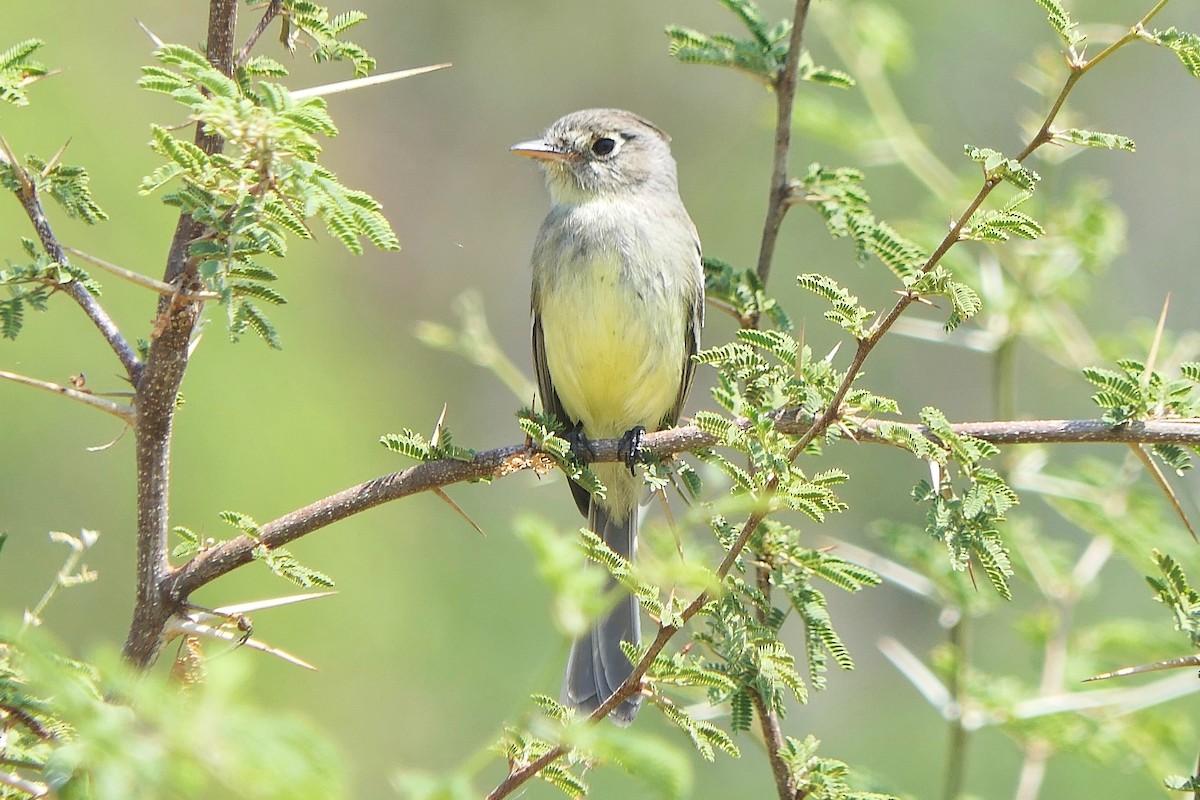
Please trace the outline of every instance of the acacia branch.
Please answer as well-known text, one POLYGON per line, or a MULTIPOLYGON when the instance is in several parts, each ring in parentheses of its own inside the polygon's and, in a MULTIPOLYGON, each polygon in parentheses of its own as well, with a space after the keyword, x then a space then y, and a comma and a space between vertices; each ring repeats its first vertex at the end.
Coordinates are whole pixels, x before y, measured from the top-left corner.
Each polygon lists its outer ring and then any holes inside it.
MULTIPOLYGON (((56 286, 77 302, 96 327, 121 362, 131 382, 136 382, 140 375, 143 365, 135 350, 121 333, 116 324, 90 291, 77 280, 71 280, 56 286)), ((55 262, 65 267, 70 264, 65 250, 56 237, 46 215, 35 184, 26 171, 14 158, 11 153, 0 153, 0 160, 7 161, 18 184, 15 194, 26 213, 46 254, 55 262)))
MULTIPOLYGON (((196 260, 189 255, 190 244, 205 234, 206 227, 186 213, 180 216, 167 258, 163 282, 180 287, 180 294, 160 297, 147 360, 140 380, 136 383, 138 416, 136 448, 137 488, 137 591, 133 618, 122 653, 135 667, 146 668, 154 661, 162 645, 166 624, 176 609, 162 589, 171 572, 168 551, 170 445, 176 401, 188 361, 191 337, 204 303, 192 295, 203 288, 196 274, 196 260)), ((205 57, 225 75, 233 75, 238 0, 210 0, 205 57)), ((209 156, 223 151, 225 140, 198 123, 194 143, 209 156)))
POLYGON ((133 408, 99 397, 92 393, 33 378, 16 373, 0 370, 0 378, 24 385, 42 389, 79 402, 113 415, 117 417, 127 424, 133 426, 136 420, 136 413, 133 408))
POLYGON ((767 214, 765 219, 756 270, 761 283, 765 286, 768 280, 780 228, 790 206, 789 200, 791 192, 788 174, 788 165, 792 126, 792 114, 797 82, 797 74, 804 29, 810 4, 809 0, 797 0, 794 15, 787 56, 784 66, 775 77, 772 87, 776 97, 777 106, 774 155, 767 214))
POLYGON ((282 0, 270 0, 260 20, 237 55, 234 62, 236 66, 241 66, 246 63, 254 46, 270 24, 282 9, 282 0))
MULTIPOLYGON (((449 459, 432 460, 352 486, 262 525, 257 540, 243 535, 205 551, 171 572, 164 582, 164 592, 174 603, 182 603, 202 586, 253 560, 253 550, 260 545, 270 549, 281 547, 301 537, 379 505, 413 495, 468 481, 500 478, 525 469, 545 470, 553 464, 549 457, 525 445, 512 445, 476 453, 467 460, 449 459)), ((1130 443, 1200 446, 1200 419, 1131 422, 1114 428, 1099 420, 988 421, 951 424, 955 434, 967 435, 997 444, 1130 443)), ((647 434, 642 439, 642 451, 661 459, 683 452, 720 445, 719 439, 691 424, 647 434)), ((852 429, 856 442, 892 445, 884 433, 887 426, 904 428, 937 442, 936 436, 924 425, 848 418, 842 421, 852 429)), ((590 441, 595 464, 623 461, 620 439, 590 441)), ((784 434, 807 436, 812 426, 792 411, 779 412, 775 428, 784 434)))

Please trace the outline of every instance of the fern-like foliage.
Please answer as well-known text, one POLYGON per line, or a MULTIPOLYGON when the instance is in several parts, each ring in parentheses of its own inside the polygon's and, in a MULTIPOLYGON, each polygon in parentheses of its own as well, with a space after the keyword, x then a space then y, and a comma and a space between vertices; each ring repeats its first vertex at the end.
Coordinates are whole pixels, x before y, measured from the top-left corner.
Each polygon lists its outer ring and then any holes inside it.
POLYGON ((7 266, 0 270, 0 285, 7 290, 7 297, 0 297, 0 336, 13 340, 23 329, 27 311, 45 311, 51 296, 68 283, 76 280, 94 295, 100 295, 100 287, 87 272, 71 264, 63 265, 53 261, 41 251, 33 241, 23 238, 22 247, 29 261, 22 263, 7 262, 7 266))
MULTIPOLYGON (((771 24, 753 0, 717 0, 737 16, 751 37, 745 39, 726 34, 706 34, 686 27, 670 26, 666 28, 670 55, 685 63, 705 64, 733 68, 752 76, 774 90, 787 58, 792 22, 785 19, 771 24)), ((854 79, 844 72, 815 64, 809 53, 803 50, 798 57, 797 79, 844 88, 854 86, 854 79)))
POLYGON ((1130 138, 1122 135, 1072 128, 1066 130, 1054 131, 1052 135, 1054 141, 1074 144, 1089 147, 1133 152, 1136 148, 1134 141, 1130 138))
POLYGON ((313 57, 317 62, 330 61, 348 61, 352 63, 356 77, 364 77, 375 69, 376 61, 359 45, 341 39, 342 34, 354 26, 366 20, 367 14, 352 10, 330 17, 329 9, 307 0, 284 0, 280 13, 283 28, 279 39, 290 52, 294 52, 302 33, 311 39, 313 57))
POLYGON ((826 800, 894 800, 891 796, 873 792, 857 791, 850 788, 848 781, 850 771, 845 762, 818 756, 817 752, 820 742, 810 734, 803 741, 788 736, 780 754, 797 783, 796 796, 819 798, 826 800))
POLYGON ((829 168, 815 163, 810 165, 804 176, 792 183, 793 201, 807 204, 819 213, 825 221, 829 231, 835 238, 849 238, 854 243, 858 260, 863 261, 872 253, 898 277, 908 283, 918 275, 926 263, 927 255, 919 246, 902 236, 888 223, 876 219, 869 207, 870 199, 862 185, 864 177, 860 171, 847 168, 829 168))
MULTIPOLYGON (((322 587, 327 588, 334 586, 333 580, 326 574, 300 563, 288 550, 281 548, 270 548, 261 543, 252 550, 252 557, 266 566, 276 575, 304 588, 322 587)), ((219 516, 223 521, 237 529, 244 535, 256 541, 260 540, 262 533, 261 526, 251 517, 243 513, 229 510, 220 512, 219 516)), ((189 545, 196 535, 186 529, 177 529, 177 533, 185 544, 189 545)))
POLYGON ((1069 48, 1073 48, 1086 38, 1077 29, 1078 23, 1074 22, 1058 0, 1033 0, 1046 11, 1048 21, 1065 45, 1069 48))
POLYGON ((66 212, 72 218, 81 220, 89 224, 94 224, 108 219, 107 215, 94 201, 89 186, 90 178, 85 168, 58 163, 49 164, 36 156, 30 155, 25 158, 27 175, 39 192, 50 195, 66 212))
POLYGON ((935 482, 920 480, 911 494, 916 502, 928 504, 926 533, 945 544, 953 569, 968 570, 974 562, 979 565, 997 593, 1005 599, 1012 599, 1008 580, 1013 574, 1008 548, 1000 537, 998 526, 1005 518, 1005 513, 1019 502, 1017 495, 995 470, 981 466, 981 462, 998 454, 1000 450, 990 443, 954 432, 943 414, 934 408, 922 409, 921 419, 937 446, 932 448, 922 444, 917 449, 922 456, 937 465, 935 482))
POLYGON ((753 269, 739 270, 727 261, 705 256, 703 262, 707 299, 711 302, 724 304, 741 322, 763 318, 778 329, 788 331, 792 329, 791 319, 774 297, 767 294, 757 273, 753 269))
POLYGON ((980 148, 967 144, 965 148, 965 153, 969 159, 981 165, 986 181, 1004 181, 1024 191, 1032 191, 1041 176, 1034 171, 1024 166, 1018 161, 990 148, 980 148))
POLYGON ((1146 363, 1134 358, 1117 360, 1117 368, 1088 367, 1084 368, 1084 377, 1099 389, 1092 397, 1092 401, 1104 409, 1104 420, 1114 427, 1133 420, 1164 419, 1190 419, 1200 415, 1200 363, 1192 361, 1180 364, 1180 378, 1170 379, 1156 369, 1146 369, 1146 363))
POLYGON ((1148 35, 1149 40, 1174 52, 1189 73, 1195 77, 1200 77, 1200 36, 1171 27, 1163 31, 1156 31, 1148 35))
POLYGON ((388 434, 383 436, 380 441, 387 449, 418 461, 449 459, 468 461, 476 454, 473 449, 461 447, 454 443, 450 429, 440 425, 434 441, 429 441, 421 434, 406 428, 399 434, 388 434))
MULTIPOLYGON (((319 164, 320 137, 336 136, 337 130, 321 98, 295 99, 283 85, 265 79, 286 76, 286 68, 266 56, 251 59, 232 77, 225 76, 195 50, 169 43, 155 53, 160 65, 144 67, 139 86, 171 97, 208 133, 223 137, 226 151, 212 155, 161 126, 152 126, 151 148, 166 160, 141 181, 143 195, 173 186, 163 199, 206 226, 206 234, 191 244, 189 254, 198 261, 200 278, 226 304, 230 334, 236 340, 242 333, 253 332, 274 347, 280 346, 277 333, 262 309, 266 305, 281 305, 285 299, 270 285, 276 275, 257 260, 263 256, 285 256, 289 237, 311 239, 310 218, 320 219, 328 232, 352 253, 363 253, 363 238, 382 250, 396 250, 400 246, 378 203, 369 194, 343 186, 334 173, 319 164)), ((334 47, 335 36, 359 18, 345 15, 330 21, 326 12, 310 2, 284 3, 285 31, 306 32, 317 42, 317 59, 348 58, 364 70, 374 63, 362 60, 356 46, 334 47)))
POLYGON ((0 100, 16 106, 26 106, 29 102, 26 87, 48 73, 47 67, 31 57, 37 50, 44 46, 44 42, 37 39, 27 39, 16 44, 0 53, 0 100))
MULTIPOLYGON (((1180 378, 1170 379, 1158 370, 1148 370, 1145 363, 1136 359, 1122 359, 1117 361, 1117 370, 1093 367, 1083 369, 1084 378, 1099 388, 1092 396, 1093 401, 1104 409, 1103 420, 1114 427, 1136 420, 1181 418, 1186 419, 1200 416, 1200 362, 1187 362, 1180 365, 1180 378)), ((1155 445, 1150 450, 1176 471, 1182 471, 1190 468, 1190 458, 1182 448, 1170 445, 1155 445)))
POLYGON ((1155 592, 1155 599, 1169 608, 1173 614, 1176 628, 1189 638, 1191 648, 1200 648, 1200 592, 1193 588, 1178 561, 1168 554, 1155 549, 1152 554, 1155 564, 1161 574, 1145 578, 1155 592))

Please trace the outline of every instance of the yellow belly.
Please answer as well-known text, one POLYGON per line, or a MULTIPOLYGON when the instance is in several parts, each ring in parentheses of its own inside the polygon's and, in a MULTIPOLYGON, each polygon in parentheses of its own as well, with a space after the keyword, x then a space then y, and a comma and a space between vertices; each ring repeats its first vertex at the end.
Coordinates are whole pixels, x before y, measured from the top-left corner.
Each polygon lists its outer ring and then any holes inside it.
POLYGON ((643 298, 629 283, 620 280, 620 268, 615 258, 578 267, 540 299, 547 365, 555 389, 568 416, 582 423, 585 436, 596 439, 617 437, 638 425, 654 431, 676 403, 684 365, 686 320, 683 300, 666 298, 648 291, 643 298))

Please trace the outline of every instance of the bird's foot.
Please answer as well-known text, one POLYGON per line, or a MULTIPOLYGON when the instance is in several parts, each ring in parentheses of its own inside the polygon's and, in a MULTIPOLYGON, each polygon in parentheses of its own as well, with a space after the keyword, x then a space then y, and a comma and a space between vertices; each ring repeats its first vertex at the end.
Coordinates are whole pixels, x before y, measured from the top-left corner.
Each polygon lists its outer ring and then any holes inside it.
POLYGON ((568 442, 572 456, 582 465, 586 465, 595 460, 596 454, 590 442, 583 432, 582 423, 577 423, 571 430, 567 431, 563 438, 568 442))
POLYGON ((641 442, 646 431, 644 427, 639 425, 626 432, 622 437, 618 446, 618 457, 628 468, 631 474, 634 474, 636 464, 644 459, 641 442))

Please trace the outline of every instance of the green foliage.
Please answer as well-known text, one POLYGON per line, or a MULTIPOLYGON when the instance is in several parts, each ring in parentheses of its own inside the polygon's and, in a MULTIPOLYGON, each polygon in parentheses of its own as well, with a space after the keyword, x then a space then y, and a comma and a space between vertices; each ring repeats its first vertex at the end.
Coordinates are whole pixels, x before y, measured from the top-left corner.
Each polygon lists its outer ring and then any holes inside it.
POLYGON ((364 77, 375 69, 376 61, 360 45, 339 39, 347 30, 367 19, 367 15, 359 11, 349 11, 330 17, 329 9, 307 0, 284 0, 280 13, 283 23, 280 40, 289 51, 294 53, 301 33, 307 35, 312 41, 313 59, 319 63, 326 61, 351 61, 356 77, 364 77))
POLYGON ((950 300, 951 311, 943 328, 948 332, 953 330, 966 320, 978 313, 982 307, 982 301, 976 293, 968 284, 956 279, 946 267, 940 264, 922 274, 907 289, 917 296, 944 296, 950 300))
POLYGON ((799 285, 831 303, 832 308, 824 313, 824 318, 836 324, 855 338, 861 340, 867 335, 867 323, 875 316, 875 312, 869 310, 858 304, 858 299, 836 283, 832 278, 818 273, 809 273, 798 276, 799 285))
POLYGON ((443 459, 467 461, 474 457, 475 453, 473 449, 461 447, 453 443, 451 433, 449 429, 439 425, 432 442, 428 440, 421 434, 406 428, 399 434, 388 434, 381 437, 380 442, 390 450, 419 462, 443 459))
POLYGON ((926 533, 946 545, 953 568, 962 571, 970 569, 973 562, 979 564, 995 590, 1003 599, 1012 599, 1008 580, 1013 574, 1008 549, 999 535, 998 524, 1005 520, 1005 513, 1018 503, 1017 495, 996 471, 981 466, 980 462, 1000 453, 994 445, 972 437, 954 433, 942 412, 926 407, 921 414, 922 421, 938 445, 932 449, 920 448, 920 454, 938 466, 935 483, 921 479, 912 491, 914 501, 929 504, 926 520, 926 533), (954 473, 966 484, 962 487, 955 487, 954 473))
POLYGON ((773 297, 767 294, 758 275, 753 269, 739 270, 729 263, 716 258, 704 257, 703 264, 705 276, 707 302, 723 304, 740 321, 756 320, 763 317, 778 329, 785 331, 792 331, 792 323, 786 312, 773 297))
MULTIPOLYGON (((49 163, 33 155, 27 155, 25 161, 24 177, 42 194, 48 194, 65 210, 69 217, 93 224, 107 219, 107 214, 94 202, 89 187, 90 177, 83 167, 66 165, 54 160, 49 163)), ((15 177, 11 175, 12 166, 0 164, 0 183, 11 190, 18 190, 15 177)))
MULTIPOLYGON (((749 74, 773 90, 787 60, 792 24, 790 20, 781 20, 773 24, 768 22, 753 0, 717 0, 737 16, 751 36, 747 40, 724 34, 705 34, 693 29, 677 26, 666 27, 670 55, 684 63, 705 64, 732 68, 749 74)), ((854 78, 841 71, 817 65, 806 50, 798 56, 797 79, 844 88, 854 87, 854 78)))
POLYGON ((100 288, 87 272, 71 264, 63 265, 53 261, 41 252, 33 241, 22 238, 22 247, 30 261, 19 265, 8 260, 6 269, 0 269, 0 285, 7 288, 8 298, 0 298, 0 336, 14 340, 24 326, 26 310, 46 311, 50 297, 68 283, 78 281, 95 296, 100 295, 100 288))
POLYGON ((830 233, 836 238, 850 238, 856 249, 856 256, 861 263, 872 253, 904 282, 909 283, 926 267, 927 255, 919 246, 905 238, 887 223, 876 219, 869 209, 870 199, 862 185, 865 176, 858 170, 847 168, 829 168, 815 163, 810 165, 802 178, 793 182, 792 191, 795 202, 803 202, 815 209, 825 221, 830 233))
POLYGON ((982 166, 985 180, 992 182, 1007 182, 1023 191, 1032 191, 1035 185, 1040 179, 1040 175, 1017 161, 989 148, 980 148, 967 144, 964 149, 968 158, 982 166))
POLYGON ((27 86, 39 78, 47 74, 48 70, 44 65, 31 58, 32 54, 44 46, 44 42, 37 39, 26 39, 0 53, 0 99, 15 106, 28 106, 27 86))
POLYGON ((733 757, 740 757, 740 751, 728 733, 706 720, 696 720, 682 708, 663 696, 657 694, 652 697, 655 706, 661 710, 665 717, 679 728, 690 740, 696 749, 704 759, 711 762, 715 760, 716 750, 720 750, 733 757))
POLYGON ((520 427, 536 449, 549 455, 557 462, 568 478, 583 487, 591 494, 600 498, 605 497, 606 489, 593 472, 580 462, 572 451, 570 442, 558 435, 559 423, 555 418, 526 408, 521 410, 518 420, 520 427))
POLYGON ((1192 649, 1200 648, 1200 593, 1192 588, 1180 564, 1171 556, 1154 548, 1151 554, 1161 576, 1147 576, 1146 579, 1154 591, 1156 600, 1169 608, 1173 614, 1176 629, 1188 637, 1192 649))
MULTIPOLYGON (((799 530, 775 520, 767 520, 758 529, 750 544, 760 561, 769 571, 770 586, 783 592, 804 627, 808 675, 813 688, 824 689, 827 656, 832 657, 839 668, 849 670, 854 668, 853 660, 832 624, 824 594, 814 581, 819 578, 844 590, 854 592, 880 583, 880 578, 872 571, 833 555, 801 546, 799 530)), ((767 605, 761 594, 753 593, 746 596, 765 620, 783 618, 784 611, 767 605)), ((835 479, 844 480, 846 476, 838 474, 835 479)))
POLYGON ((331 588, 335 585, 333 579, 324 573, 300 563, 288 550, 281 548, 269 548, 260 544, 252 550, 252 558, 262 562, 276 575, 302 588, 331 588))
MULTIPOLYGON (((317 163, 322 149, 317 138, 338 133, 321 98, 296 99, 284 86, 263 79, 287 74, 281 64, 261 57, 251 60, 230 79, 208 63, 202 54, 182 45, 165 45, 155 53, 161 66, 145 66, 139 84, 145 89, 166 94, 185 107, 206 134, 223 137, 225 151, 212 155, 194 143, 176 137, 163 126, 152 126, 151 149, 167 160, 142 180, 141 192, 148 195, 171 183, 179 186, 163 198, 205 226, 206 234, 191 245, 189 254, 199 262, 198 272, 206 287, 218 293, 227 308, 230 334, 235 340, 246 331, 255 333, 275 348, 280 340, 260 304, 283 304, 284 298, 270 285, 276 274, 256 260, 259 256, 285 256, 288 237, 312 238, 307 219, 320 218, 330 234, 353 253, 363 253, 362 238, 383 250, 399 249, 398 240, 371 195, 345 187, 331 171, 317 163)), ((292 25, 318 39, 317 59, 352 57, 349 51, 338 51, 320 37, 354 23, 345 19, 327 20, 327 12, 310 3, 285 3, 285 26, 292 25)), ((367 63, 354 56, 356 70, 367 63)))
POLYGON ((1196 77, 1200 77, 1200 36, 1171 27, 1163 31, 1156 31, 1148 34, 1148 39, 1154 43, 1172 50, 1190 74, 1196 77))
POLYGON ((1073 128, 1065 130, 1053 132, 1053 140, 1057 142, 1065 142, 1089 147, 1122 150, 1132 152, 1136 149, 1134 141, 1130 138, 1120 135, 1073 128))
MULTIPOLYGON (((1091 397, 1095 403, 1105 409, 1103 419, 1107 423, 1115 427, 1135 420, 1200 417, 1200 365, 1190 362, 1181 365, 1181 378, 1170 380, 1159 371, 1148 369, 1146 364, 1136 359, 1122 359, 1117 362, 1118 370, 1090 367, 1083 369, 1084 377, 1100 389, 1091 397)), ((1186 455, 1180 451, 1178 457, 1169 459, 1171 466, 1178 470, 1187 469, 1186 455)), ((1159 455, 1173 453, 1169 448, 1159 455)))
POLYGON ((210 797, 286 799, 317 796, 341 796, 347 786, 338 766, 342 760, 324 738, 303 719, 254 706, 248 699, 244 660, 222 659, 206 664, 206 680, 181 692, 178 683, 150 679, 132 670, 115 655, 101 655, 95 666, 65 658, 47 638, 27 631, 15 637, 6 630, 0 637, 0 693, 22 709, 20 724, 6 724, 6 770, 15 766, 32 779, 53 786, 55 796, 75 798, 203 798, 210 797))
POLYGON ((1077 31, 1078 23, 1074 22, 1058 0, 1033 0, 1047 12, 1049 22, 1064 44, 1069 48, 1073 48, 1086 38, 1077 31))
POLYGON ((1006 241, 1013 235, 1026 239, 1033 240, 1045 236, 1045 230, 1034 218, 1017 208, 1033 197, 1032 192, 1020 192, 999 210, 976 210, 961 233, 963 239, 973 239, 993 243, 1006 241))
MULTIPOLYGON (((248 515, 233 511, 221 511, 219 517, 225 522, 236 528, 244 535, 258 542, 251 554, 254 560, 262 562, 276 575, 304 588, 319 587, 328 588, 335 586, 333 580, 323 573, 300 563, 288 550, 281 548, 270 548, 261 543, 262 530, 256 521, 248 515)), ((188 532, 179 534, 186 545, 195 534, 188 532)))
POLYGON ((820 742, 810 734, 802 741, 789 736, 779 754, 789 768, 791 774, 796 780, 796 793, 798 797, 808 797, 817 800, 893 800, 890 795, 852 790, 847 782, 850 771, 846 763, 816 755, 820 742))

